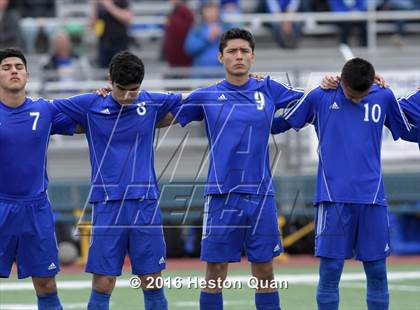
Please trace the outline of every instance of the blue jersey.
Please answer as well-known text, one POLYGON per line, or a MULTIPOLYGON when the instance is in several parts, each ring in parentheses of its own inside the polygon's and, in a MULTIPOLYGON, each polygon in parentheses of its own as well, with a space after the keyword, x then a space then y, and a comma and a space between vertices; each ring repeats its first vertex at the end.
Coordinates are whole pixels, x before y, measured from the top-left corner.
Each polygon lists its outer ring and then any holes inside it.
POLYGON ((109 95, 105 98, 92 94, 79 95, 65 99, 55 100, 54 103, 57 107, 84 127, 89 146, 91 167, 91 184, 90 203, 113 200, 136 199, 156 199, 160 196, 154 169, 154 157, 153 142, 156 123, 176 106, 180 104, 182 99, 181 95, 161 93, 151 93, 142 91, 131 105, 122 106, 109 95))
POLYGON ((75 126, 74 122, 69 118, 62 114, 51 102, 44 99, 39 99, 33 100, 27 97, 22 105, 16 108, 12 108, 5 105, 0 101, 0 197, 9 198, 26 198, 35 197, 46 191, 48 183, 46 170, 47 158, 47 149, 50 135, 55 133, 64 134, 73 134, 75 126))
POLYGON ((417 125, 418 128, 420 124, 420 89, 419 89, 405 97, 402 97, 398 99, 399 102, 407 118, 412 124, 417 125))
POLYGON ((391 90, 381 88, 377 85, 373 85, 368 95, 356 104, 346 98, 340 85, 336 90, 324 90, 317 88, 308 93, 298 104, 285 115, 286 121, 295 129, 302 128, 307 123, 313 123, 319 142, 319 159, 317 183, 317 189, 315 199, 315 204, 327 201, 345 203, 354 203, 387 205, 381 172, 381 145, 383 125, 387 126, 390 130, 394 139, 397 140, 401 135, 410 130, 410 126, 391 90))
POLYGON ((297 100, 303 96, 303 91, 293 89, 267 78, 262 81, 251 78, 243 86, 234 86, 225 80, 215 85, 192 92, 184 102, 176 117, 182 126, 192 121, 200 121, 204 119, 209 143, 210 157, 208 177, 205 194, 222 194, 231 192, 274 195, 269 163, 268 142, 271 124, 275 111, 297 100))
MULTIPOLYGON (((420 144, 420 90, 418 90, 406 97, 399 98, 399 102, 409 122, 415 126, 410 138, 406 140, 412 141, 416 141, 420 144)), ((401 137, 404 139, 407 137, 401 137)))

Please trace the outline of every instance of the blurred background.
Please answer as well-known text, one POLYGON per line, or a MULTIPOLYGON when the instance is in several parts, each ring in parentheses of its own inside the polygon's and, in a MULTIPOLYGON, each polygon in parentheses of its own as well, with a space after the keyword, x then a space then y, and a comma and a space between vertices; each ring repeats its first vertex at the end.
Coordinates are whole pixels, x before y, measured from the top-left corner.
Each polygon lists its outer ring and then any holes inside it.
MULTIPOLYGON (((25 51, 29 62, 30 81, 28 85, 28 95, 33 97, 58 98, 92 91, 107 84, 107 66, 112 55, 121 50, 128 49, 140 56, 145 64, 146 73, 142 88, 159 91, 187 91, 215 83, 224 77, 223 69, 217 61, 218 41, 222 32, 232 26, 246 27, 256 36, 256 61, 252 70, 267 75, 292 86, 306 88, 316 85, 324 74, 339 72, 346 59, 354 55, 368 59, 385 79, 397 96, 405 96, 420 86, 420 0, 230 0, 210 1, 110 0, 92 1, 70 0, 0 0, 0 47, 19 46, 25 51)), ((203 187, 207 173, 207 140, 202 122, 182 128, 176 125, 156 132, 156 149, 155 166, 162 192, 161 202, 169 257, 198 256, 203 206, 203 187)), ((313 213, 312 203, 317 162, 317 141, 312 129, 304 129, 300 133, 290 132, 270 138, 271 164, 277 192, 277 201, 285 245, 288 253, 313 253, 313 213)), ((57 234, 63 254, 63 262, 72 262, 75 258, 86 254, 91 207, 87 202, 89 190, 90 169, 88 147, 83 135, 71 137, 52 136, 49 151, 48 171, 50 180, 49 193, 57 219, 57 234)), ((391 210, 392 244, 395 254, 420 254, 420 159, 418 146, 401 141, 395 142, 385 130, 382 151, 383 171, 391 210)))

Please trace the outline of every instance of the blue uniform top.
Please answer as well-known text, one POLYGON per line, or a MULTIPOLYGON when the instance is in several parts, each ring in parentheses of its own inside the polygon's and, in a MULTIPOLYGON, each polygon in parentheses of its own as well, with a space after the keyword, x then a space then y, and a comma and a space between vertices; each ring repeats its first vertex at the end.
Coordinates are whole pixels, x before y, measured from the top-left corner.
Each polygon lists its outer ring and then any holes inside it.
POLYGON ((346 203, 374 204, 387 205, 385 196, 381 170, 381 146, 383 125, 387 126, 390 130, 394 139, 397 140, 401 135, 410 130, 410 126, 391 90, 381 88, 377 85, 373 85, 368 95, 356 104, 346 98, 340 85, 336 90, 324 90, 317 88, 308 93, 301 101, 284 116, 289 125, 296 129, 304 127, 306 123, 313 123, 319 140, 319 159, 317 183, 317 189, 315 197, 315 204, 326 201, 346 203))
POLYGON ((156 123, 176 106, 180 104, 182 99, 181 95, 161 93, 151 93, 142 91, 132 104, 123 106, 113 99, 111 94, 105 98, 92 94, 85 94, 63 99, 55 100, 54 103, 57 107, 84 127, 89 146, 91 167, 91 191, 89 199, 91 203, 113 200, 136 199, 156 199, 160 196, 154 169, 154 156, 153 143, 156 123))
POLYGON ((420 90, 418 90, 405 97, 399 98, 399 102, 406 116, 410 123, 414 125, 412 132, 409 136, 406 135, 402 136, 403 139, 414 142, 418 142, 420 148, 420 90))
POLYGON ((190 122, 205 120, 210 153, 210 159, 208 177, 205 194, 223 194, 231 192, 274 195, 269 163, 268 142, 271 124, 275 111, 286 106, 292 102, 297 100, 303 96, 303 91, 290 88, 269 78, 261 81, 251 78, 242 86, 235 86, 225 80, 215 85, 192 92, 184 102, 176 116, 177 119, 183 127, 190 122))
POLYGON ((419 89, 405 97, 402 97, 398 99, 399 102, 407 117, 407 118, 410 122, 411 123, 415 125, 420 124, 420 89, 419 89))
POLYGON ((34 99, 26 98, 23 104, 16 108, 12 108, 5 105, 0 101, 0 197, 9 198, 29 198, 38 196, 46 191, 48 184, 48 180, 46 171, 47 155, 47 149, 50 135, 55 133, 60 134, 73 134, 75 128, 75 124, 72 120, 61 113, 51 102, 44 99, 34 99))

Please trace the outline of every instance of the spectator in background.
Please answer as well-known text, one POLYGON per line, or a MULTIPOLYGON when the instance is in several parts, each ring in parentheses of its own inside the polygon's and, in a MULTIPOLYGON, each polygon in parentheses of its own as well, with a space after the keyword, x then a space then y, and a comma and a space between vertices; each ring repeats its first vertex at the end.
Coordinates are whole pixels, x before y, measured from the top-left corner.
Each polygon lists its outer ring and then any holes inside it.
MULTIPOLYGON (((420 10, 420 0, 384 0, 383 4, 381 5, 380 9, 385 10, 420 10)), ((403 45, 402 37, 406 35, 405 28, 405 21, 401 20, 396 22, 397 33, 392 36, 392 40, 396 45, 401 46, 403 45)))
MULTIPOLYGON (((366 22, 340 22, 336 24, 340 29, 340 43, 349 45, 349 38, 353 29, 356 29, 358 32, 358 37, 359 45, 364 47, 367 46, 366 22)), ((367 10, 367 0, 328 0, 329 6, 331 11, 336 12, 344 12, 342 13, 351 12, 361 12, 367 10)))
POLYGON ((189 31, 184 47, 187 54, 193 57, 193 66, 204 66, 211 67, 222 66, 217 57, 219 45, 219 40, 222 33, 226 30, 220 18, 220 14, 219 5, 212 1, 204 1, 200 8, 200 15, 201 19, 199 24, 189 31))
POLYGON ((18 13, 14 10, 9 9, 9 0, 0 0, 0 49, 13 46, 16 47, 21 47, 22 43, 22 39, 19 22, 19 17, 18 13))
POLYGON ((25 49, 29 53, 48 53, 50 37, 55 30, 54 25, 47 22, 44 18, 56 17, 56 0, 13 0, 13 6, 19 10, 22 18, 34 18, 33 22, 22 25, 25 49))
POLYGON ((173 9, 169 16, 165 28, 165 32, 162 49, 163 54, 168 63, 172 67, 188 67, 192 65, 192 57, 186 53, 184 49, 184 44, 188 33, 194 22, 194 17, 192 12, 186 4, 184 0, 170 0, 173 5, 173 9))
POLYGON ((43 67, 43 69, 49 71, 50 74, 46 74, 46 80, 63 81, 69 81, 80 80, 85 78, 85 74, 86 66, 83 66, 78 56, 73 52, 72 47, 72 43, 69 36, 66 32, 58 32, 53 35, 52 39, 51 54, 49 58, 47 63, 43 67))
POLYGON ((98 58, 100 68, 107 68, 112 57, 119 52, 128 49, 129 42, 128 27, 133 18, 133 14, 129 7, 129 0, 91 0, 92 11, 91 24, 96 34, 99 38, 98 58))
MULTIPOLYGON (((278 22, 271 23, 271 27, 273 32, 274 37, 278 45, 284 48, 296 48, 300 37, 301 29, 301 23, 294 23, 290 21, 282 21, 278 22)), ((260 0, 260 11, 267 13, 282 13, 293 14, 299 10, 300 0, 260 0)))

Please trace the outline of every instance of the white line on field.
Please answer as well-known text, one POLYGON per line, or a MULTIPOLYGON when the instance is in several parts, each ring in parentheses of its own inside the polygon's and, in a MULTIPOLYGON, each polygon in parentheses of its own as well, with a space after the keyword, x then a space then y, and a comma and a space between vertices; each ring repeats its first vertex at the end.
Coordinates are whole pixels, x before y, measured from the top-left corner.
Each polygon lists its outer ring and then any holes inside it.
MULTIPOLYGON (((282 274, 276 276, 276 280, 281 283, 286 282, 289 284, 316 283, 318 282, 318 274, 282 274)), ((71 281, 58 281, 57 284, 59 290, 74 290, 91 288, 91 280, 71 281)), ((0 291, 10 291, 33 290, 33 286, 31 282, 0 282, 0 291)), ((388 281, 399 281, 413 279, 420 279, 420 271, 406 271, 402 272, 388 272, 388 281)), ((342 281, 356 281, 365 280, 365 273, 344 273, 341 278, 342 281)), ((229 276, 226 281, 247 283, 250 277, 248 276, 229 276)), ((187 283, 191 283, 191 279, 197 279, 198 282, 205 281, 203 277, 189 277, 182 276, 182 286, 186 287, 187 283)), ((129 279, 117 279, 116 286, 122 288, 129 287, 129 279)), ((170 280, 174 283, 176 276, 172 276, 170 280)))
MULTIPOLYGON (((420 286, 414 285, 407 285, 393 284, 389 284, 388 286, 389 290, 394 291, 403 291, 416 292, 420 292, 420 286)), ((347 282, 345 283, 340 283, 340 287, 353 288, 358 288, 365 289, 366 287, 366 283, 356 282, 347 282)))
MULTIPOLYGON (((0 307, 1 310, 38 310, 38 308, 36 304, 2 304, 0 307)), ((64 309, 85 309, 86 307, 86 303, 73 303, 69 304, 63 304, 64 309)))

